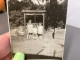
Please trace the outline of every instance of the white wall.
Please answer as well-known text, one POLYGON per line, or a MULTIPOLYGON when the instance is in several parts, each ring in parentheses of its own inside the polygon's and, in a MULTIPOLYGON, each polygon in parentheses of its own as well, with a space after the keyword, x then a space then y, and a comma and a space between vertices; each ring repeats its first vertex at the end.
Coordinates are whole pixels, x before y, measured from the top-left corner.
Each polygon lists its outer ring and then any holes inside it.
POLYGON ((68 11, 67 15, 68 13, 67 18, 67 24, 73 26, 80 28, 80 0, 68 0, 68 11))
POLYGON ((64 50, 64 55, 63 60, 80 60, 80 0, 68 0, 68 10, 67 17, 67 21, 66 30, 67 28, 66 33, 65 43, 64 50))

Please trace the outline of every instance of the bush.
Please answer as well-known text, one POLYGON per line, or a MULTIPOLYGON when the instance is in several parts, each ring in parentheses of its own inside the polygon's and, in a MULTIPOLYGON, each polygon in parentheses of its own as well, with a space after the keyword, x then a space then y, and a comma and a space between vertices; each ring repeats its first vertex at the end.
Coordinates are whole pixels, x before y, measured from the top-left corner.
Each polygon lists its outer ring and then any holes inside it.
POLYGON ((22 12, 18 11, 14 11, 10 12, 10 14, 9 19, 10 17, 9 22, 10 20, 10 26, 11 28, 21 26, 19 25, 24 25, 24 15, 23 17, 24 14, 22 12))

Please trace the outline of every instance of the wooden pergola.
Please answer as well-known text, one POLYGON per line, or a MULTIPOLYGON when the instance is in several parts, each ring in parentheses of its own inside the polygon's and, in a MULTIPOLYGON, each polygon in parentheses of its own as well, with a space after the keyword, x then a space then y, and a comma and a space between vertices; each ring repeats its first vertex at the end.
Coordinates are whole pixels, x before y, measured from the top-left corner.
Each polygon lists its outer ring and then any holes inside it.
POLYGON ((43 17, 43 25, 45 28, 45 16, 46 10, 25 10, 21 11, 24 13, 24 25, 26 29, 26 16, 29 15, 36 15, 34 16, 38 15, 42 15, 43 17))
POLYGON ((24 10, 22 11, 24 14, 24 26, 26 26, 26 15, 36 15, 34 16, 38 15, 42 15, 43 17, 43 25, 45 28, 45 23, 44 25, 45 20, 45 16, 46 10, 24 10))

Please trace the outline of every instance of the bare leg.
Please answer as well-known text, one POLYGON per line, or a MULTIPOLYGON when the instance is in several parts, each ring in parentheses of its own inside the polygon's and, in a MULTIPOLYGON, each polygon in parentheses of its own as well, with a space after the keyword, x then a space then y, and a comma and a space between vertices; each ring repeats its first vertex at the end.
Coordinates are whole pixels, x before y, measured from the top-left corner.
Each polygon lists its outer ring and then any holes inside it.
POLYGON ((27 40, 29 38, 29 34, 27 34, 27 40))

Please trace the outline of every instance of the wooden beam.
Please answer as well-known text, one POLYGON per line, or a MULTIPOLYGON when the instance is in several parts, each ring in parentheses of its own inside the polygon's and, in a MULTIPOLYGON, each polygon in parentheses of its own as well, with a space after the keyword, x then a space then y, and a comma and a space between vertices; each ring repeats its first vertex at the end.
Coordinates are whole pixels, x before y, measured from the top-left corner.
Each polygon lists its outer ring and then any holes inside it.
POLYGON ((22 10, 23 13, 45 13, 47 11, 45 10, 22 10))
POLYGON ((30 13, 26 13, 26 15, 44 15, 41 13, 34 13, 36 14, 30 13))

